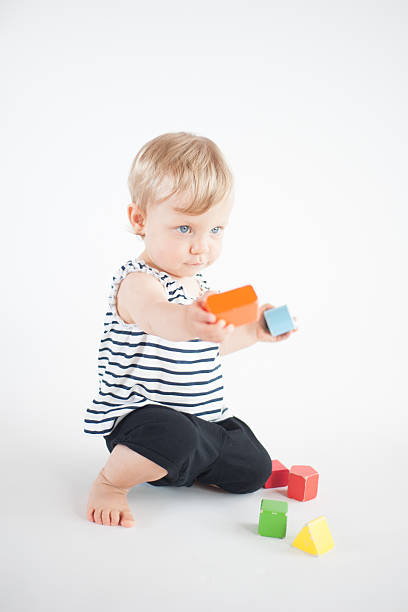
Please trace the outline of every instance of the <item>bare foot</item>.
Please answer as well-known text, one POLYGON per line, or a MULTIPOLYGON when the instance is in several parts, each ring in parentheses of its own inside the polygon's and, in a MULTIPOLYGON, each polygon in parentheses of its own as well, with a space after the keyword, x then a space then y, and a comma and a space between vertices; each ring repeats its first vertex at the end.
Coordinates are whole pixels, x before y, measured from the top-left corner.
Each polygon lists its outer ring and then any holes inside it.
POLYGON ((132 527, 136 523, 127 503, 127 497, 128 490, 117 487, 108 481, 104 474, 102 469, 98 475, 91 488, 88 501, 87 512, 87 519, 92 522, 103 525, 116 526, 132 527))

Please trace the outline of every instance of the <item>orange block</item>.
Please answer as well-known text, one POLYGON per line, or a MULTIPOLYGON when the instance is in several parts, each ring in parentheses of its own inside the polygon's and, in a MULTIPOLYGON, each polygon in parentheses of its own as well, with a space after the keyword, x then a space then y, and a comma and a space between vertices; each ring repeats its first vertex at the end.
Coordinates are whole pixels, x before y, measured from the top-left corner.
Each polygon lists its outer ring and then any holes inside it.
POLYGON ((242 287, 225 292, 208 296, 205 303, 206 310, 215 314, 218 320, 223 319, 228 324, 233 324, 237 326, 256 321, 258 317, 258 297, 251 285, 247 285, 242 287))

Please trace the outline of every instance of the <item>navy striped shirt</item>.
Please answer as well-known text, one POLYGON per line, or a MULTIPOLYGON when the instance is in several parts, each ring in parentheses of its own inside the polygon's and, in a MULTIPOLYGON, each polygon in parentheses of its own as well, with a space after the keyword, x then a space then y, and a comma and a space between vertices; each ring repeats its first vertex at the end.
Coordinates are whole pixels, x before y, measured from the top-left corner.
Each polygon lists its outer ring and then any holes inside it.
MULTIPOLYGON (((120 283, 128 273, 139 271, 153 275, 164 288, 169 302, 186 305, 193 302, 195 298, 187 297, 178 279, 149 266, 142 260, 132 259, 121 267, 114 276, 108 300, 109 306, 105 316, 104 331, 99 345, 98 368, 99 380, 98 389, 91 406, 86 409, 84 432, 91 434, 108 435, 120 421, 131 411, 149 404, 162 405, 197 416, 208 421, 219 421, 233 416, 225 403, 219 344, 197 339, 186 341, 172 341, 145 332, 136 324, 125 323, 119 316, 116 309, 116 296, 120 283)), ((194 276, 198 281, 202 293, 210 289, 202 274, 198 273, 194 276)))

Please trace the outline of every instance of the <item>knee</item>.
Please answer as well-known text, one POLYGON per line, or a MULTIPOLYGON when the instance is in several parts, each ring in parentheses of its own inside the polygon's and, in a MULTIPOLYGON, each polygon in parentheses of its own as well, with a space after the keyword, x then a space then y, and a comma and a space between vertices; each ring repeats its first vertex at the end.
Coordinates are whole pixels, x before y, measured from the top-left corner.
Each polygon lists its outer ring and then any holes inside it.
POLYGON ((244 493, 249 493, 254 492, 262 488, 270 475, 272 471, 272 463, 269 456, 266 452, 259 460, 249 471, 248 478, 246 484, 241 492, 244 493))
POLYGON ((270 456, 264 448, 257 456, 252 458, 246 465, 242 467, 241 473, 237 481, 228 485, 228 491, 242 494, 254 492, 262 488, 272 472, 272 462, 270 456))
POLYGON ((268 455, 262 463, 257 469, 251 482, 253 483, 250 490, 247 492, 253 492, 258 490, 262 488, 272 472, 272 464, 271 460, 268 455))

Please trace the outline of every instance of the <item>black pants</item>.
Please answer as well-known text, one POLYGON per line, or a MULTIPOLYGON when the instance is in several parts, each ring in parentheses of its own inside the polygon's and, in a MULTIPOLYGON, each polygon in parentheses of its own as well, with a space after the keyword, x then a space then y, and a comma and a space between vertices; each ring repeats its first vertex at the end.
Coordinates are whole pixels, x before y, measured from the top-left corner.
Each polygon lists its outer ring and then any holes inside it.
POLYGON ((256 491, 262 487, 272 472, 271 457, 246 424, 235 416, 218 422, 208 422, 198 417, 163 406, 147 405, 128 414, 105 439, 110 453, 117 444, 122 444, 151 460, 167 470, 168 474, 159 480, 148 482, 154 486, 192 486, 195 480, 204 484, 215 484, 227 491, 234 493, 248 493, 256 491))

